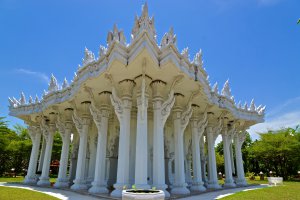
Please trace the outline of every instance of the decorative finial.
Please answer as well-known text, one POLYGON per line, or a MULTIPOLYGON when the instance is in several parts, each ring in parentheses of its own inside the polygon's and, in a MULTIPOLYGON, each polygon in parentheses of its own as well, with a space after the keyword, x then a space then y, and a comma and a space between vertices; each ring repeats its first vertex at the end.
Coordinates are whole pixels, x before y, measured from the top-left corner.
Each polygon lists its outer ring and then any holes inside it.
POLYGON ((65 77, 63 84, 62 85, 62 89, 64 89, 68 87, 69 85, 69 84, 66 78, 65 77))
POLYGON ((23 105, 27 104, 26 103, 26 99, 25 96, 23 92, 21 92, 20 104, 23 105))
POLYGON ((259 115, 264 115, 265 113, 266 106, 265 106, 261 108, 258 112, 259 115))
POLYGON ((250 111, 254 112, 256 109, 255 102, 254 104, 254 100, 253 98, 250 104, 250 111))
POLYGON ((87 65, 92 62, 95 61, 95 57, 94 54, 85 47, 83 62, 83 66, 87 65))
POLYGON ((229 80, 228 79, 225 83, 221 92, 221 94, 225 97, 229 99, 231 99, 231 92, 229 84, 229 80))
POLYGON ((135 21, 134 26, 132 30, 131 39, 133 40, 137 38, 139 34, 143 32, 144 30, 149 34, 152 39, 156 40, 156 32, 154 26, 154 17, 150 18, 149 17, 148 10, 148 6, 146 2, 142 7, 142 13, 140 17, 135 17, 135 21))
POLYGON ((10 107, 15 107, 15 103, 9 96, 8 99, 10 107))
POLYGON ((29 96, 29 104, 32 104, 33 103, 33 99, 32 96, 29 96))
POLYGON ((213 86, 213 87, 212 91, 216 94, 220 93, 218 91, 218 83, 216 82, 213 86))
POLYGON ((99 50, 99 59, 106 55, 107 50, 104 46, 100 45, 99 50))
POLYGON ((36 95, 35 99, 35 103, 39 103, 39 99, 37 95, 36 95))
POLYGON ((116 24, 114 24, 113 31, 109 31, 107 37, 107 45, 109 46, 114 42, 120 43, 121 44, 125 46, 126 44, 126 40, 123 30, 119 31, 116 24))
POLYGON ((201 49, 200 49, 198 53, 196 53, 196 54, 193 61, 194 64, 201 68, 203 67, 202 51, 201 49))
POLYGON ((244 110, 248 110, 248 105, 246 101, 243 108, 244 110))
POLYGON ((174 31, 173 27, 171 27, 168 33, 165 33, 162 39, 161 43, 161 47, 163 48, 169 45, 169 44, 173 44, 176 45, 176 35, 174 35, 174 31))
POLYGON ((20 105, 20 103, 14 96, 13 99, 12 99, 14 103, 15 107, 20 105))
POLYGON ((189 51, 188 47, 187 47, 183 49, 181 53, 181 55, 185 58, 189 60, 189 51))
POLYGON ((241 109, 242 109, 241 101, 239 101, 237 105, 238 108, 241 109))
POLYGON ((57 91, 59 87, 58 86, 57 80, 56 79, 54 75, 52 73, 50 80, 49 86, 48 87, 48 91, 51 93, 57 91))

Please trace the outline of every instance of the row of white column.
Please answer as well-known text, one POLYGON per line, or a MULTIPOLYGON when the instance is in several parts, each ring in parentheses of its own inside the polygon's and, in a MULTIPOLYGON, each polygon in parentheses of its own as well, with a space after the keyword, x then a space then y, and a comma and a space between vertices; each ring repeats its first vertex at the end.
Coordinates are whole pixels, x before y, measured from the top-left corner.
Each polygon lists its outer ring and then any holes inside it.
MULTIPOLYGON (((168 198, 169 194, 166 190, 167 186, 165 183, 164 138, 164 126, 167 119, 175 102, 176 103, 173 109, 173 119, 175 146, 175 180, 171 192, 173 194, 189 194, 185 180, 183 138, 184 131, 191 118, 193 148, 193 167, 194 175, 191 190, 200 191, 204 191, 205 187, 203 186, 201 164, 200 149, 199 145, 201 137, 206 127, 208 150, 208 188, 220 188, 218 184, 214 146, 215 139, 221 130, 219 126, 211 125, 206 126, 208 121, 206 115, 200 121, 196 115, 192 117, 193 110, 191 105, 187 105, 185 111, 182 107, 181 101, 182 95, 174 95, 173 89, 169 92, 167 100, 164 101, 162 93, 165 89, 165 83, 161 81, 154 81, 151 83, 153 98, 153 187, 163 190, 168 198)), ((148 84, 150 80, 144 76, 135 81, 129 80, 125 80, 119 83, 122 93, 120 98, 114 87, 110 98, 120 125, 119 147, 118 158, 117 181, 114 185, 115 189, 110 196, 120 197, 124 186, 129 187, 129 167, 130 127, 132 100, 132 89, 138 82, 137 105, 137 125, 135 171, 135 184, 137 188, 150 188, 147 182, 147 160, 148 149, 147 132, 148 84)), ((30 126, 29 130, 33 144, 31 156, 28 171, 25 182, 31 184, 36 182, 35 175, 42 130, 46 143, 42 172, 38 185, 50 185, 49 178, 49 170, 53 140, 53 136, 57 127, 62 135, 63 143, 58 179, 54 187, 69 187, 69 181, 67 174, 68 157, 71 131, 74 123, 80 138, 77 164, 76 177, 70 189, 77 190, 84 190, 88 189, 85 176, 85 159, 87 151, 88 129, 91 122, 90 114, 84 113, 80 117, 76 110, 67 109, 65 115, 67 116, 65 120, 58 119, 54 122, 53 115, 50 115, 50 120, 48 124, 41 120, 41 124, 37 126, 30 126)), ((87 102, 82 105, 86 107, 84 110, 89 110, 96 125, 98 130, 98 136, 95 169, 94 180, 88 192, 95 193, 107 193, 107 184, 105 181, 105 168, 106 146, 109 112, 109 108, 107 104, 102 104, 105 106, 98 107, 87 102)), ((225 185, 233 184, 232 175, 229 146, 229 140, 226 135, 226 129, 224 129, 224 148, 226 175, 225 185)), ((241 149, 242 139, 240 137, 234 141, 236 146, 238 183, 245 184, 241 149)))

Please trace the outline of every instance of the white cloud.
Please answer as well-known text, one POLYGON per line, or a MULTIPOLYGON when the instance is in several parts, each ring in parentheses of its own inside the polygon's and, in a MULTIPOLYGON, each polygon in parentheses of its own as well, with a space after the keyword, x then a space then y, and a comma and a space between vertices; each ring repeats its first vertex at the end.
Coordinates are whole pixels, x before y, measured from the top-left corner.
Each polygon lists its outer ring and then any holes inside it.
POLYGON ((267 112, 266 119, 267 120, 263 123, 259 124, 253 126, 248 130, 254 140, 259 138, 259 135, 256 133, 261 133, 266 132, 269 130, 277 130, 281 128, 294 127, 300 124, 300 97, 296 97, 296 98, 289 99, 285 102, 279 106, 273 109, 269 112, 267 112))
POLYGON ((20 69, 16 69, 15 72, 18 73, 24 74, 26 75, 33 76, 47 83, 48 83, 50 79, 49 78, 48 76, 41 72, 38 72, 25 69, 21 68, 20 69))

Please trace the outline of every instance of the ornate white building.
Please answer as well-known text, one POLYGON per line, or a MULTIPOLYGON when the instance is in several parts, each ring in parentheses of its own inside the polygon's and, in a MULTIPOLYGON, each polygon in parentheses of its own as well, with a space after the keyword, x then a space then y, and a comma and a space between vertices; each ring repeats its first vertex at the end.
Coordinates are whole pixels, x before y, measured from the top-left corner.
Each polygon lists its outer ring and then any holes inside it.
POLYGON ((49 186, 49 170, 54 135, 57 130, 60 134, 63 142, 58 179, 54 186, 58 188, 71 187, 72 190, 87 190, 91 193, 109 193, 108 186, 116 188, 109 195, 119 197, 124 186, 131 187, 134 183, 137 188, 149 188, 153 187, 164 190, 166 195, 173 194, 188 194, 192 191, 204 191, 208 188, 219 188, 214 147, 216 138, 221 134, 224 144, 225 172, 226 178, 224 187, 234 187, 238 185, 246 185, 244 174, 241 146, 245 138, 245 130, 257 123, 263 122, 265 106, 256 107, 253 100, 250 106, 235 103, 227 80, 222 90, 218 92, 218 85, 210 86, 207 73, 204 71, 201 51, 190 61, 188 47, 180 53, 176 46, 176 36, 172 29, 164 35, 160 44, 157 43, 153 17, 149 18, 147 5, 144 5, 140 18, 136 16, 129 44, 123 33, 115 25, 113 31, 108 33, 106 47, 100 46, 98 58, 86 48, 83 61, 70 84, 65 79, 61 87, 52 74, 48 90, 44 92, 42 99, 30 97, 28 102, 22 92, 20 100, 9 98, 10 115, 20 118, 27 124, 33 145, 25 183, 49 186), (37 178, 36 171, 42 170, 41 176, 37 178), (235 155, 232 151, 232 144, 235 144, 235 155))

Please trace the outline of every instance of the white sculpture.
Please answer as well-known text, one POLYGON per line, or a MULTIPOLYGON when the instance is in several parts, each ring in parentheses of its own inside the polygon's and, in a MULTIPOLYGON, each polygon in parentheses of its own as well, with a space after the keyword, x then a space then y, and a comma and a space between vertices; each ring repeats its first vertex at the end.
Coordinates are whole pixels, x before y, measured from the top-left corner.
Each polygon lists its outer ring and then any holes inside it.
POLYGON ((213 86, 213 87, 212 91, 216 94, 220 93, 218 91, 218 83, 216 82, 213 86))
POLYGON ((181 53, 181 54, 185 59, 189 60, 189 51, 188 47, 187 47, 183 49, 181 53))
MULTIPOLYGON (((107 39, 107 45, 109 46, 114 42, 120 43, 121 44, 125 46, 126 46, 126 39, 124 35, 124 32, 122 30, 120 31, 119 32, 116 24, 114 24, 113 31, 108 32, 107 39)), ((100 54, 99 57, 101 57, 100 54)), ((101 53, 101 48, 100 51, 101 53)))
POLYGON ((27 104, 26 103, 26 99, 25 96, 23 92, 21 92, 20 104, 23 105, 27 104))
POLYGON ((222 96, 227 97, 225 98, 231 99, 231 90, 229 85, 229 81, 228 79, 225 83, 221 92, 222 96))
POLYGON ((69 85, 69 84, 66 78, 65 77, 63 84, 62 85, 62 89, 64 89, 68 87, 69 85))
POLYGON ((50 80, 50 82, 48 88, 49 93, 51 93, 57 91, 58 91, 59 87, 56 79, 54 75, 52 73, 50 80))
POLYGON ((168 33, 165 33, 162 39, 161 43, 161 47, 163 48, 171 44, 176 45, 176 34, 175 36, 173 27, 171 27, 168 33))
POLYGON ((84 66, 85 66, 89 64, 94 61, 95 61, 95 57, 93 53, 86 48, 85 47, 83 62, 82 61, 83 65, 84 66))
POLYGON ((156 40, 156 33, 154 25, 154 17, 150 18, 149 17, 148 10, 148 6, 146 2, 142 8, 142 13, 140 17, 136 16, 135 17, 134 21, 134 26, 132 30, 131 37, 132 40, 136 39, 140 33, 144 31, 148 32, 153 39, 156 40))
POLYGON ((254 100, 253 98, 250 104, 250 111, 255 112, 256 111, 256 107, 254 101, 254 100))

